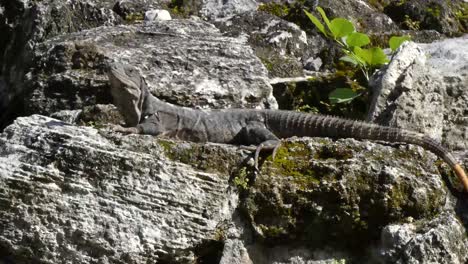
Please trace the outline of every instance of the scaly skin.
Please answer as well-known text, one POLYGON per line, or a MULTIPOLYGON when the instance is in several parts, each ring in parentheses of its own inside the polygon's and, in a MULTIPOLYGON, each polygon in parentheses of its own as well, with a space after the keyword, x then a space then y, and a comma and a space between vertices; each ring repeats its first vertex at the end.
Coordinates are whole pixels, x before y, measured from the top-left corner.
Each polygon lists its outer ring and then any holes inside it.
POLYGON ((257 167, 258 153, 263 149, 273 150, 273 157, 282 137, 283 138, 298 136, 365 139, 408 143, 418 145, 434 153, 450 165, 460 180, 466 192, 468 192, 468 178, 451 153, 440 144, 432 139, 422 134, 398 128, 382 126, 375 124, 322 115, 301 113, 291 111, 273 110, 237 109, 205 111, 176 106, 159 100, 150 93, 143 78, 135 68, 115 63, 110 65, 108 73, 111 84, 111 91, 116 105, 130 127, 126 128, 119 127, 115 130, 124 133, 136 133, 167 136, 189 141, 224 143, 244 145, 257 145, 255 153, 255 162, 257 167))

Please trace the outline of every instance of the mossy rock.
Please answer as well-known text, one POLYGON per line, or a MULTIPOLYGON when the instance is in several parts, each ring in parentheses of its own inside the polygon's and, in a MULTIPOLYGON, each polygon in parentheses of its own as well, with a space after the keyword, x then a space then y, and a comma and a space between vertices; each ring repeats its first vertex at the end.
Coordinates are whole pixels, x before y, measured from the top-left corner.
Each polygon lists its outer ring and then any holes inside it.
POLYGON ((445 201, 446 191, 434 165, 425 171, 421 169, 434 161, 431 155, 423 154, 408 148, 397 149, 368 142, 359 142, 354 140, 304 139, 302 140, 287 140, 279 150, 275 159, 267 158, 261 167, 261 171, 243 202, 242 209, 250 218, 254 227, 265 242, 272 245, 279 243, 296 243, 306 245, 313 249, 331 247, 344 250, 362 256, 362 250, 379 239, 382 228, 391 223, 404 222, 408 219, 430 219, 439 213, 445 201), (429 178, 428 182, 422 178, 429 178))
POLYGON ((397 1, 391 3, 384 8, 384 12, 396 22, 397 22, 402 29, 421 30, 435 30, 443 34, 450 36, 457 36, 468 32, 468 5, 462 0, 444 1, 446 0, 416 0, 414 1, 397 1))

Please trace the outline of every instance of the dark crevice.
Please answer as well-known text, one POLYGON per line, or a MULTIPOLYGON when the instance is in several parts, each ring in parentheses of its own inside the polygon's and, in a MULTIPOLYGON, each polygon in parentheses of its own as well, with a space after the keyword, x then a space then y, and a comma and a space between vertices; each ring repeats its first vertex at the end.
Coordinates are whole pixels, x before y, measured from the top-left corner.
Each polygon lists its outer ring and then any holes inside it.
POLYGON ((196 256, 197 261, 195 262, 198 264, 204 264, 219 263, 221 259, 223 250, 224 248, 224 244, 222 241, 212 240, 206 240, 201 243, 194 248, 194 252, 196 256))
POLYGON ((25 115, 24 94, 22 93, 13 98, 13 99, 5 109, 0 109, 0 133, 3 132, 4 128, 11 124, 17 117, 25 115))

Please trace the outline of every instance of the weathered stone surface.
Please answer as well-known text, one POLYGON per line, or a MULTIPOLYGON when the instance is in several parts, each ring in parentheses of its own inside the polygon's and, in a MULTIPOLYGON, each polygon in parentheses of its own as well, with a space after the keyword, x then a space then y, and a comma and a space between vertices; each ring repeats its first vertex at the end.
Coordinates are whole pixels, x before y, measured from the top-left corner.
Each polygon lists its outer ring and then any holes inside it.
MULTIPOLYGON (((153 263, 157 260, 167 260, 182 262, 193 260, 197 253, 195 248, 206 242, 215 240, 217 227, 223 220, 229 219, 237 203, 237 196, 228 185, 230 162, 238 163, 242 155, 234 156, 231 162, 223 154, 223 164, 203 168, 217 156, 205 153, 197 157, 199 166, 183 164, 169 159, 166 152, 172 149, 172 142, 160 143, 151 136, 124 136, 99 133, 96 129, 71 125, 43 116, 35 115, 27 118, 19 118, 0 135, 0 199, 2 203, 0 214, 0 245, 2 257, 10 256, 14 263, 96 263, 153 263)), ((177 150, 195 154, 197 145, 187 146, 177 150)), ((236 152, 235 147, 223 146, 221 152, 236 152)), ((206 148, 219 155, 220 147, 214 145, 206 148)))
POLYGON ((228 17, 246 12, 253 11, 257 9, 258 3, 256 0, 226 0, 222 1, 214 0, 203 0, 200 11, 200 15, 201 15, 211 20, 214 20, 228 17))
POLYGON ((280 241, 290 241, 314 248, 328 246, 339 249, 344 248, 352 250, 359 255, 363 255, 365 248, 378 238, 383 227, 395 221, 403 221, 409 217, 416 219, 431 218, 439 212, 445 202, 446 191, 442 187, 442 180, 433 164, 433 156, 420 151, 416 148, 391 148, 368 142, 361 143, 350 139, 333 142, 326 138, 319 141, 291 141, 279 150, 275 160, 266 162, 261 173, 256 179, 243 205, 251 218, 256 231, 269 243, 274 244, 280 241), (425 167, 425 173, 417 168, 425 167))
POLYGON ((31 61, 35 47, 41 42, 48 38, 61 34, 79 31, 103 25, 113 25, 121 22, 114 14, 111 9, 113 1, 76 0, 68 1, 60 1, 0 0, 0 48, 1 52, 0 57, 0 95, 4 95, 0 99, 0 129, 15 116, 23 114, 23 107, 26 102, 21 99, 24 88, 23 82, 27 71, 31 65, 31 61))
MULTIPOLYGON (((0 256, 21 263, 42 262, 47 263, 152 263, 156 261, 183 263, 199 260, 205 263, 331 263, 338 261, 361 261, 380 238, 380 233, 389 224, 410 223, 409 218, 426 223, 437 223, 437 233, 424 227, 406 237, 411 241, 431 241, 430 236, 456 237, 452 244, 414 244, 429 260, 441 251, 462 263, 468 257, 461 247, 468 241, 461 225, 453 216, 453 205, 445 206, 448 193, 434 164, 435 156, 415 146, 393 147, 353 140, 307 139, 289 139, 279 150, 275 160, 266 159, 259 174, 255 176, 251 167, 252 159, 244 149, 229 145, 176 142, 139 135, 124 136, 89 127, 76 126, 43 116, 20 117, 0 135, 0 231, 0 256), (448 216, 438 221, 440 213, 448 216)), ((383 260, 398 256, 417 257, 397 239, 387 240, 378 259, 383 260)), ((111 106, 99 106, 100 111, 113 111, 111 106)), ((62 112, 62 117, 76 115, 62 112)), ((88 110, 102 116, 98 110, 88 110)))
POLYGON ((146 12, 145 11, 145 16, 144 20, 146 24, 147 23, 157 20, 170 20, 172 19, 169 12, 167 10, 159 9, 152 9, 146 12))
POLYGON ((446 212, 431 220, 405 224, 396 224, 385 227, 382 233, 382 240, 383 246, 380 253, 384 258, 386 263, 415 263, 436 263, 459 264, 466 263, 468 257, 466 253, 468 246, 468 241, 465 228, 455 215, 446 212))
POLYGON ((464 33, 468 33, 468 20, 466 16, 468 11, 466 6, 467 4, 465 0, 454 0, 450 1, 438 0, 414 0, 412 1, 390 1, 385 7, 383 11, 404 29, 420 30, 421 29, 432 29, 444 34, 451 35, 464 33))
POLYGON ((248 12, 223 20, 217 22, 216 25, 224 34, 237 38, 247 38, 249 43, 253 48, 256 54, 268 70, 270 77, 290 77, 303 76, 303 60, 308 59, 308 41, 306 33, 294 24, 267 13, 254 11, 255 12, 248 12))
POLYGON ((80 109, 84 106, 96 104, 106 104, 111 102, 107 77, 105 70, 107 61, 114 60, 133 65, 140 69, 153 93, 180 105, 219 108, 241 107, 256 108, 276 108, 277 104, 273 97, 266 70, 244 41, 222 36, 214 26, 205 22, 188 20, 172 20, 170 21, 156 21, 146 25, 107 27, 59 37, 43 43, 36 51, 36 59, 27 86, 32 93, 27 98, 27 113, 49 114, 63 109, 80 109))
MULTIPOLYGON (((434 156, 415 147, 394 148, 377 144, 352 140, 307 139, 286 141, 274 161, 266 160, 259 175, 254 179, 245 162, 251 160, 242 149, 227 145, 174 142, 141 135, 122 136, 88 127, 80 127, 42 116, 34 115, 30 117, 19 118, 0 135, 0 197, 2 201, 0 245, 2 256, 24 263, 39 261, 82 263, 107 262, 147 263, 155 260, 185 262, 198 258, 223 263, 330 263, 334 261, 363 259, 361 254, 379 238, 379 233, 388 224, 403 222, 408 218, 429 222, 443 209, 448 194, 434 165, 434 156), (240 197, 229 184, 230 178, 241 192, 240 197), (235 211, 240 200, 240 211, 235 211)), ((458 220, 449 215, 453 221, 434 220, 445 236, 457 236, 452 247, 442 243, 424 247, 414 242, 427 257, 432 252, 444 252, 459 262, 468 257, 464 251, 458 249, 467 242, 461 225, 454 225, 458 220)), ((413 241, 426 241, 431 234, 425 235, 417 231, 407 236, 413 241)), ((397 255, 408 248, 392 246, 397 255)))
POLYGON ((128 21, 141 20, 144 18, 145 12, 149 10, 156 9, 166 8, 170 1, 171 0, 119 0, 117 1, 112 1, 116 3, 113 5, 112 10, 122 18, 128 21))
MULTIPOLYGON (((289 139, 280 149, 274 162, 267 154, 259 174, 253 173, 251 153, 234 146, 180 142, 138 135, 124 136, 104 130, 105 123, 121 123, 121 117, 110 103, 105 65, 110 59, 132 64, 141 70, 154 94, 167 101, 189 106, 220 108, 238 107, 271 108, 276 107, 266 71, 247 44, 252 45, 257 55, 280 56, 280 62, 290 66, 286 74, 300 75, 302 65, 310 58, 323 58, 322 70, 329 68, 339 49, 333 48, 317 34, 308 35, 305 43, 302 29, 284 20, 253 10, 257 3, 241 1, 171 1, 172 13, 204 15, 215 21, 222 31, 199 19, 156 22, 147 25, 111 26, 123 21, 110 12, 111 7, 129 22, 142 19, 145 10, 164 7, 169 1, 18 1, 0 0, 0 26, 2 54, 2 77, 0 81, 0 97, 9 101, 9 91, 28 91, 27 96, 21 96, 19 107, 27 106, 23 114, 43 113, 70 123, 36 115, 20 118, 0 135, 0 262, 12 263, 210 263, 359 263, 371 259, 370 263, 466 263, 468 208, 463 197, 452 203, 448 189, 447 168, 435 161, 435 156, 413 146, 386 146, 368 141, 316 139, 289 139), (193 10, 177 9, 180 2, 194 6, 193 10), (12 81, 16 82, 20 90, 8 90, 12 81), (24 78, 25 68, 32 69, 24 78)), ((382 79, 382 96, 377 99, 379 112, 374 118, 380 122, 415 129, 420 128, 460 149, 466 145, 464 112, 466 69, 466 38, 403 49, 389 66, 388 76, 382 79), (428 86, 429 90, 415 89, 417 82, 428 86), (434 69, 442 73, 442 77, 432 77, 434 69), (428 104, 413 106, 418 99, 428 104), (438 102, 438 109, 429 105, 438 102), (413 99, 402 99, 409 94, 413 99)), ((366 33, 393 30, 396 25, 363 1, 320 1, 329 15, 351 18, 366 33)), ((437 34, 429 34, 423 39, 438 38, 437 34)), ((305 1, 310 8, 318 1, 305 1)), ((308 34, 313 26, 308 20, 308 34)))
POLYGON ((373 82, 375 96, 373 100, 369 114, 369 119, 376 122, 420 131, 443 141, 445 145, 457 149, 466 149, 468 145, 468 137, 467 122, 465 115, 467 108, 466 102, 468 95, 466 88, 468 81, 468 49, 468 37, 450 39, 429 44, 422 44, 408 43, 404 44, 383 72, 376 75, 373 82))
POLYGON ((398 27, 390 17, 380 12, 373 6, 369 2, 371 1, 353 0, 347 1, 327 0, 323 0, 318 4, 325 9, 329 17, 343 17, 351 20, 355 24, 359 31, 368 32, 383 32, 396 30, 398 27))

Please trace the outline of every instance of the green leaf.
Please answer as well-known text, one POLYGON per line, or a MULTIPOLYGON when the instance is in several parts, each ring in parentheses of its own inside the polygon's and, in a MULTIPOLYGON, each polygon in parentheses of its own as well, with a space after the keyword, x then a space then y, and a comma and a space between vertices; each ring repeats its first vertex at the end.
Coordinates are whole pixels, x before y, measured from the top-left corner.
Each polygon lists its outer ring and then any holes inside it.
POLYGON ((330 26, 330 30, 335 38, 340 38, 348 35, 355 31, 354 25, 348 20, 343 18, 336 18, 331 21, 330 26))
POLYGON ((386 55, 381 48, 375 47, 367 49, 359 48, 360 47, 355 47, 354 49, 354 53, 361 59, 370 66, 372 67, 376 67, 386 63, 389 61, 386 55))
POLYGON ((349 88, 337 88, 329 94, 329 98, 330 102, 334 104, 339 103, 344 103, 349 102, 359 96, 359 94, 349 88))
POLYGON ((323 20, 327 26, 330 31, 331 31, 331 24, 323 9, 319 6, 316 7, 316 8, 318 12, 319 12, 322 17, 323 20))
POLYGON ((320 32, 326 36, 328 36, 327 32, 325 30, 324 26, 315 16, 308 12, 309 11, 304 10, 305 13, 311 21, 317 28, 320 32))
POLYGON ((392 51, 395 52, 400 46, 403 42, 411 40, 409 36, 392 36, 389 41, 389 45, 392 51))
POLYGON ((370 43, 370 41, 369 37, 365 34, 357 32, 352 32, 354 33, 349 34, 346 39, 346 42, 348 46, 354 46, 361 47, 370 43))
MULTIPOLYGON (((358 56, 352 51, 346 49, 342 49, 342 51, 348 55, 341 58, 339 58, 344 60, 342 61, 347 61, 357 65, 364 68, 368 65, 367 64, 363 59, 358 56), (349 59, 347 58, 344 57, 349 57, 349 59), (346 59, 343 59, 344 58, 346 59)), ((359 48, 357 47, 356 47, 354 48, 359 48)))
POLYGON ((343 61, 350 63, 356 66, 360 63, 353 57, 349 55, 347 55, 342 57, 341 56, 340 60, 343 61))

